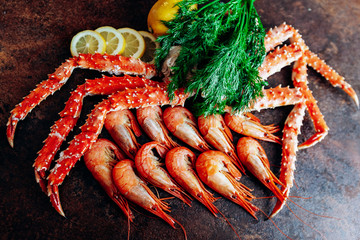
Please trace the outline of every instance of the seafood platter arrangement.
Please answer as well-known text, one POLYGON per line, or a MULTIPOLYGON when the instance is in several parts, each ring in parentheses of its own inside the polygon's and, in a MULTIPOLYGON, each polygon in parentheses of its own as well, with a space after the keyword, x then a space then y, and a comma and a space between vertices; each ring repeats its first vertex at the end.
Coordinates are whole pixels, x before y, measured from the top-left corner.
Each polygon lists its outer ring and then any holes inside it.
MULTIPOLYGON (((35 75, 46 80, 34 80, 33 90, 6 110, 6 151, 22 168, 16 167, 15 172, 33 177, 33 182, 25 182, 32 194, 40 203, 39 209, 34 209, 37 201, 33 200, 31 212, 25 215, 38 226, 25 225, 28 230, 16 233, 17 226, 8 224, 7 238, 64 238, 63 230, 72 229, 75 238, 180 239, 333 239, 340 237, 356 238, 356 229, 352 229, 356 215, 353 200, 360 203, 359 188, 359 131, 358 68, 346 56, 341 58, 342 51, 351 52, 344 45, 354 45, 344 35, 350 38, 358 32, 349 26, 337 27, 328 34, 310 17, 325 7, 330 16, 348 22, 345 14, 355 11, 344 7, 345 13, 333 14, 335 6, 315 1, 313 10, 309 2, 275 3, 272 7, 264 1, 244 0, 159 0, 155 1, 105 1, 100 15, 108 13, 99 23, 81 23, 72 29, 72 35, 62 36, 69 45, 53 47, 51 53, 62 47, 68 51, 52 72, 47 76, 41 71, 35 75), (283 15, 273 16, 280 4, 288 4, 294 15, 275 25, 283 15), (109 2, 128 17, 130 8, 134 17, 109 21, 116 13, 106 7, 109 2), (315 33, 310 28, 315 26, 319 32, 315 33), (19 137, 31 133, 36 136, 19 137), (43 226, 36 218, 47 223, 43 226), (29 228, 38 232, 30 234, 29 228)), ((27 6, 23 15, 36 12, 36 6, 27 6)), ((4 179, 10 187, 13 175, 5 174, 4 179)), ((354 47, 353 57, 360 52, 354 47)), ((32 201, 30 197, 24 196, 27 202, 32 201)), ((325 19, 325 13, 316 19, 325 19)), ((51 15, 55 10, 49 5, 51 15)), ((43 61, 39 54, 36 61, 43 61)))

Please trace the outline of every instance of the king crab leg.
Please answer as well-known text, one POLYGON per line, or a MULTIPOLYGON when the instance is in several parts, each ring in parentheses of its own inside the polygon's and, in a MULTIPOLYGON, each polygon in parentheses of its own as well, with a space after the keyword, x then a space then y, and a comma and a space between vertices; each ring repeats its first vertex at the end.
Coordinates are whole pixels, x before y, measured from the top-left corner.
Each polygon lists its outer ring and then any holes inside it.
POLYGON ((291 187, 293 186, 294 174, 295 169, 296 153, 298 149, 297 145, 298 143, 297 135, 300 133, 300 129, 305 112, 306 106, 304 103, 297 103, 294 107, 287 118, 285 124, 283 131, 283 142, 282 153, 281 168, 279 180, 284 184, 281 188, 285 200, 283 201, 278 200, 274 208, 270 218, 275 216, 283 207, 286 203, 286 201, 289 196, 291 187))
MULTIPOLYGON (((303 96, 300 90, 301 89, 296 88, 282 87, 279 86, 277 87, 263 90, 263 97, 261 97, 251 102, 249 107, 245 110, 248 111, 260 111, 260 110, 272 108, 284 106, 293 105, 302 101, 303 101, 303 96)), ((228 106, 225 109, 226 112, 233 112, 232 108, 228 106)))
POLYGON ((334 70, 329 66, 314 53, 310 51, 308 47, 305 43, 298 31, 291 26, 284 23, 279 26, 269 30, 265 38, 265 47, 267 52, 273 50, 276 46, 281 44, 289 38, 291 43, 299 45, 307 59, 307 64, 322 75, 326 79, 335 87, 339 87, 349 95, 353 100, 359 108, 359 101, 357 96, 351 85, 344 81, 346 80, 341 76, 334 70))
POLYGON ((322 76, 332 84, 332 86, 341 88, 344 91, 352 98, 358 108, 359 108, 359 100, 356 93, 349 83, 345 81, 344 77, 340 76, 334 69, 329 66, 321 59, 314 53, 310 51, 306 51, 305 54, 307 58, 307 64, 322 75, 322 76))
POLYGON ((65 108, 60 114, 60 119, 51 127, 51 131, 44 143, 45 143, 41 150, 38 152, 38 156, 35 161, 33 166, 34 168, 36 181, 38 182, 45 193, 47 192, 46 184, 46 172, 50 167, 52 160, 69 133, 75 126, 80 115, 81 110, 84 97, 91 95, 109 95, 114 92, 132 88, 150 86, 157 86, 159 83, 145 78, 133 77, 126 75, 122 77, 109 77, 103 76, 103 78, 91 80, 87 80, 83 85, 79 85, 76 90, 72 92, 71 96, 67 102, 65 108))
POLYGON ((300 88, 303 94, 305 99, 305 103, 310 115, 314 125, 316 133, 298 147, 299 149, 303 149, 314 145, 322 140, 327 134, 329 129, 319 108, 314 97, 313 97, 312 93, 308 87, 307 74, 307 57, 303 56, 294 64, 293 73, 294 76, 292 78, 294 86, 300 88))
POLYGON ((155 69, 153 65, 144 63, 138 59, 120 56, 96 54, 81 54, 77 57, 74 57, 69 59, 55 70, 54 74, 50 74, 48 79, 42 82, 12 110, 7 125, 7 136, 9 144, 13 147, 14 136, 17 123, 21 120, 23 120, 32 109, 51 94, 60 89, 65 84, 75 68, 91 69, 106 72, 113 74, 127 74, 142 75, 147 78, 152 78, 155 74, 155 69))
MULTIPOLYGON (((355 104, 359 107, 359 100, 354 90, 345 80, 345 79, 329 66, 308 48, 298 31, 291 26, 284 23, 277 27, 269 30, 265 39, 265 47, 267 52, 273 50, 275 50, 266 56, 264 63, 259 69, 259 75, 265 79, 278 70, 271 65, 275 63, 281 58, 285 58, 285 53, 289 52, 287 48, 292 46, 297 48, 300 52, 303 64, 307 64, 313 68, 329 81, 334 87, 339 87, 343 90, 354 100, 355 104), (284 43, 288 38, 292 44, 281 48, 273 49, 278 45, 284 43), (268 58, 274 58, 274 61, 267 61, 268 58)), ((298 147, 300 150, 314 145, 322 140, 328 134, 328 128, 312 94, 307 85, 307 79, 300 77, 295 81, 293 81, 295 87, 299 87, 303 93, 306 99, 306 105, 312 119, 316 133, 298 147)), ((290 62, 292 60, 298 60, 294 56, 298 56, 299 52, 293 50, 291 55, 294 55, 291 60, 290 56, 286 59, 280 60, 282 62, 290 62)))
POLYGON ((303 55, 302 50, 298 44, 295 43, 287 46, 283 46, 282 48, 277 47, 274 51, 267 54, 262 64, 259 68, 259 76, 264 80, 265 80, 270 76, 278 72, 284 67, 289 65, 293 62, 300 58, 303 55))
MULTIPOLYGON (((290 190, 293 185, 295 166, 296 157, 296 153, 298 149, 298 141, 297 137, 300 132, 300 130, 307 105, 312 103, 312 99, 308 96, 312 97, 311 92, 308 90, 303 93, 307 95, 305 98, 305 102, 297 103, 294 107, 287 118, 283 130, 283 139, 282 156, 280 174, 279 180, 283 183, 281 190, 284 196, 284 200, 278 200, 274 209, 270 217, 274 217, 283 207, 286 203, 286 201, 289 196, 290 190)), ((306 85, 307 72, 307 68, 306 57, 302 57, 296 62, 295 62, 292 74, 292 79, 294 83, 302 83, 306 85)))

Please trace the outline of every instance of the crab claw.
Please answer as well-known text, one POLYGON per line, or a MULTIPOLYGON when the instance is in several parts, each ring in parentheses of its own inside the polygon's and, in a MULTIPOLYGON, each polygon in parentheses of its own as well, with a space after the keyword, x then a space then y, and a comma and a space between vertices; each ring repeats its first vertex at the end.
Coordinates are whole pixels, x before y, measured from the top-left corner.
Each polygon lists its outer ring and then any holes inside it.
POLYGON ((274 208, 270 216, 268 217, 271 218, 272 218, 276 216, 282 209, 286 204, 287 201, 285 200, 289 197, 290 189, 288 188, 284 190, 282 190, 283 197, 284 195, 285 199, 284 201, 282 201, 278 200, 276 203, 274 208))
POLYGON ((58 185, 48 185, 48 195, 50 198, 51 203, 52 205, 55 209, 61 216, 66 217, 61 205, 60 200, 58 188, 58 185))
POLYGON ((9 118, 9 120, 7 124, 7 132, 6 130, 7 139, 9 143, 12 148, 14 147, 14 141, 13 143, 15 131, 18 121, 18 120, 13 118, 9 118))

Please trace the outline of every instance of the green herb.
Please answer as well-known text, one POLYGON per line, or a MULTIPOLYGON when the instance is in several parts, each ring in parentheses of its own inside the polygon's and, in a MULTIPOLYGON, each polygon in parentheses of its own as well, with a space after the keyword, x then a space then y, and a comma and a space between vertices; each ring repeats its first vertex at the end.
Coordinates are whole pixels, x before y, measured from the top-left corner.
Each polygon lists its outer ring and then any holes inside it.
POLYGON ((169 96, 173 98, 174 90, 184 86, 188 92, 196 91, 195 100, 196 115, 222 113, 225 106, 232 106, 235 111, 242 110, 248 106, 250 101, 261 95, 261 89, 267 83, 258 77, 258 68, 262 63, 265 56, 264 40, 265 32, 255 8, 253 4, 254 0, 231 0, 226 3, 217 0, 213 1, 203 0, 184 0, 178 3, 179 9, 178 13, 174 19, 165 23, 169 29, 168 34, 157 38, 161 45, 156 55, 156 64, 159 69, 172 46, 181 45, 181 50, 172 70, 174 74, 168 87, 169 96), (199 10, 191 10, 192 4, 198 4, 199 10), (188 72, 193 72, 189 79, 188 72))

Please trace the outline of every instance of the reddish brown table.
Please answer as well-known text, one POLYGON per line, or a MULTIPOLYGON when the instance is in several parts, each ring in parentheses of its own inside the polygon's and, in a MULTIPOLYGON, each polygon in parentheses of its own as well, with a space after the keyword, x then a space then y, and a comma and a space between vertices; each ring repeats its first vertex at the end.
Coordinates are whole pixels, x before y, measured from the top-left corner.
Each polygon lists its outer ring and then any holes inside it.
MULTIPOLYGON (((70 56, 69 46, 71 39, 77 32, 106 25, 117 27, 130 27, 140 30, 146 30, 146 16, 154 1, 117 0, 91 1, 69 0, 38 1, 13 0, 0 3, 0 137, 0 239, 125 239, 127 235, 127 222, 123 214, 108 197, 91 175, 82 162, 78 163, 60 188, 61 199, 67 219, 58 215, 35 181, 32 164, 52 124, 56 120, 72 90, 86 78, 100 77, 99 72, 76 70, 66 86, 38 106, 24 121, 20 122, 15 137, 15 148, 11 149, 5 138, 5 126, 10 110, 42 80, 70 56)), ((334 88, 311 69, 309 73, 310 86, 330 128, 328 136, 317 146, 298 152, 296 176, 297 187, 293 187, 291 195, 312 198, 308 199, 292 198, 296 203, 312 212, 335 218, 326 218, 310 214, 291 203, 289 205, 304 222, 315 228, 328 239, 359 239, 360 193, 360 115, 351 99, 340 90, 334 88)), ((311 49, 343 75, 360 95, 360 49, 360 4, 358 0, 338 1, 263 1, 257 0, 256 6, 266 28, 278 25, 285 21, 298 29, 311 49)), ((194 202, 191 209, 177 200, 171 200, 172 216, 185 226, 189 239, 235 239, 235 234, 223 219, 215 219, 200 203, 194 202)), ((258 222, 239 207, 229 201, 222 199, 215 203, 233 225, 243 239, 285 239, 270 221, 264 221, 265 217, 260 214, 258 222)), ((141 211, 131 226, 130 239, 184 239, 180 229, 174 230, 162 221, 141 211)), ((273 221, 292 239, 321 239, 321 235, 297 219, 288 209, 284 209, 273 221)), ((255 114, 266 124, 274 123, 282 126, 291 106, 255 114)), ((272 164, 280 165, 281 148, 275 144, 263 143, 272 164)), ((256 196, 272 195, 250 175, 241 180, 253 189, 256 196)), ((277 83, 290 84, 291 67, 268 79, 274 87, 277 83)), ((87 97, 79 126, 85 121, 85 116, 102 97, 87 97)), ((306 114, 300 142, 312 135, 313 129, 310 118, 306 114)), ((269 214, 276 199, 264 199, 254 201, 260 208, 269 214)), ((68 140, 80 131, 76 128, 68 140)), ((109 136, 104 132, 102 136, 109 136)))

